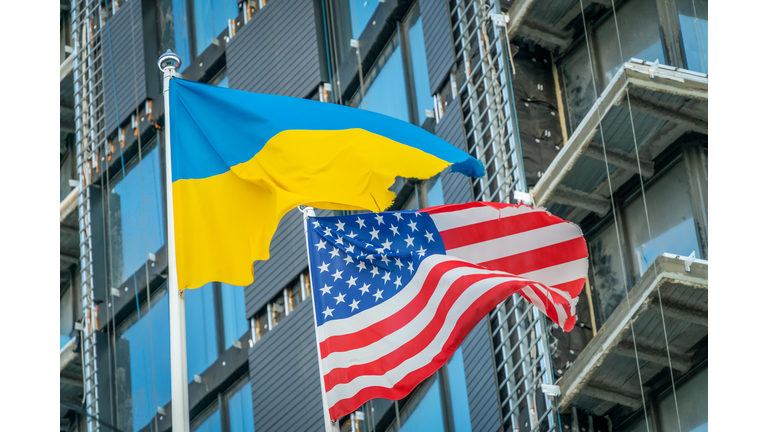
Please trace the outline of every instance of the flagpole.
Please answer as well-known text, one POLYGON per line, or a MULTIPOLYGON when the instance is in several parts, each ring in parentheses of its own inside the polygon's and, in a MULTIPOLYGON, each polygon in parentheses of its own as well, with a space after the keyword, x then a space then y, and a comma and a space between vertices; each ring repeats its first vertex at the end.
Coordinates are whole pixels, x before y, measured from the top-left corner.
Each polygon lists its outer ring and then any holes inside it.
POLYGON ((168 282, 170 329, 171 400, 172 430, 176 432, 189 432, 189 415, 186 346, 185 306, 185 298, 184 291, 179 291, 176 264, 174 220, 172 190, 172 177, 169 88, 170 82, 181 65, 181 59, 175 54, 169 50, 158 58, 158 66, 163 73, 163 90, 165 113, 165 154, 167 226, 168 282))
MULTIPOLYGON (((320 375, 321 392, 323 409, 325 432, 339 432, 339 425, 338 421, 332 422, 329 413, 329 407, 326 394, 324 382, 324 375, 320 350, 318 342, 320 340, 319 335, 319 329, 317 321, 315 298, 314 292, 311 297, 313 303, 312 314, 314 322, 316 337, 316 344, 318 359, 318 364, 320 375)), ((307 254, 309 270, 310 286, 314 287, 315 282, 312 278, 310 255, 310 245, 308 233, 308 217, 315 217, 314 209, 312 207, 300 206, 299 209, 303 214, 305 236, 307 247, 307 254)))

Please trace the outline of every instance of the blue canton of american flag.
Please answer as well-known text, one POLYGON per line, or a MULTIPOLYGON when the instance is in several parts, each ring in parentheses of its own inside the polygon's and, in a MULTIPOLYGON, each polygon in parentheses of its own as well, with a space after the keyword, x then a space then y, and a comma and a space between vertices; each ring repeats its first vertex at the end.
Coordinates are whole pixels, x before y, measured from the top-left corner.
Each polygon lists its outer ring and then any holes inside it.
POLYGON ((412 211, 374 213, 309 219, 310 260, 317 325, 321 325, 325 322, 350 317, 385 301, 397 294, 412 278, 421 261, 432 254, 445 254, 445 247, 430 216, 412 211))

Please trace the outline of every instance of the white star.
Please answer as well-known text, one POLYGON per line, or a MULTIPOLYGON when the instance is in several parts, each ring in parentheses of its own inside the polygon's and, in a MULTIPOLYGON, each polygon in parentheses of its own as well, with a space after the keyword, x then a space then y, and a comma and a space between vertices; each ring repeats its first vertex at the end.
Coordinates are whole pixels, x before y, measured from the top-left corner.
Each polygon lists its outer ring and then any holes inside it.
POLYGON ((420 211, 418 211, 414 213, 417 217, 422 215, 420 211))
POLYGON ((396 257, 395 262, 395 266, 396 264, 401 271, 403 265, 398 257, 397 259, 396 257))
POLYGON ((356 267, 359 269, 359 273, 360 272, 366 269, 364 262, 360 261, 356 267))
POLYGON ((332 309, 328 307, 327 307, 325 311, 321 312, 324 314, 324 318, 332 317, 332 312, 336 309, 332 309))
POLYGON ((334 297, 334 300, 336 300, 336 304, 338 304, 341 302, 345 302, 344 297, 345 299, 345 294, 343 294, 339 293, 337 297, 334 297))
POLYGON ((405 240, 407 244, 407 247, 415 247, 413 243, 414 239, 408 235, 405 240))
POLYGON ((370 230, 370 234, 372 238, 373 239, 378 239, 378 235, 379 231, 374 228, 371 232, 370 230))
POLYGON ((401 278, 399 275, 394 283, 398 290, 401 285, 402 285, 401 278))
POLYGON ((327 264, 323 262, 324 263, 316 268, 320 269, 320 273, 327 271, 329 271, 328 268, 329 264, 327 264))
POLYGON ((398 221, 403 220, 403 216, 402 218, 401 213, 393 213, 393 217, 394 216, 396 217, 398 221))
POLYGON ((342 274, 344 272, 337 269, 336 273, 333 274, 334 280, 335 281, 340 278, 343 276, 341 276, 342 274))
POLYGON ((378 254, 383 254, 385 249, 386 248, 377 248, 375 249, 378 254))
POLYGON ((374 245, 368 244, 370 243, 365 243, 366 249, 372 248, 373 246, 374 245))
POLYGON ((350 279, 345 283, 348 283, 348 289, 352 287, 352 286, 356 286, 356 282, 357 278, 355 277, 351 277, 350 275, 350 279))
POLYGON ((338 231, 344 231, 344 227, 345 223, 344 223, 339 220, 336 225, 338 231))
POLYGON ((411 274, 412 274, 414 270, 412 265, 412 261, 409 261, 408 266, 409 271, 410 269, 411 274))
POLYGON ((372 263, 374 259, 374 256, 373 255, 369 255, 364 258, 367 259, 368 259, 370 263, 372 263))
POLYGON ((385 265, 388 265, 390 261, 386 255, 383 255, 381 259, 381 261, 385 263, 385 265))
POLYGON ((422 247, 420 247, 420 248, 417 252, 419 253, 419 257, 423 257, 425 254, 426 250, 422 247))
POLYGON ((380 226, 383 222, 383 215, 379 214, 375 215, 377 216, 374 216, 377 221, 380 226))
POLYGON ((359 301, 357 300, 353 300, 353 301, 350 306, 351 306, 351 311, 354 311, 355 309, 359 309, 359 305, 358 307, 359 301))
POLYGON ((317 250, 319 251, 321 249, 325 249, 326 241, 322 241, 322 240, 318 243, 314 245, 318 248, 317 250))
POLYGON ((348 248, 345 248, 345 252, 348 254, 351 254, 354 250, 354 245, 350 244, 348 248))
POLYGON ((379 289, 377 292, 372 295, 376 298, 376 301, 380 300, 382 297, 382 291, 379 289))
POLYGON ((370 286, 370 284, 365 284, 360 288, 359 288, 361 292, 361 295, 369 292, 368 289, 370 286))
POLYGON ((428 243, 434 241, 433 237, 433 233, 426 231, 425 237, 428 239, 428 243))
POLYGON ((385 283, 389 281, 390 281, 390 272, 386 272, 384 276, 383 275, 383 280, 385 283))
POLYGON ((354 261, 348 254, 344 259, 344 261, 348 264, 346 265, 353 263, 354 261))
POLYGON ((363 228, 366 227, 364 220, 359 217, 358 217, 356 221, 359 225, 359 228, 363 228))
POLYGON ((330 253, 331 258, 335 257, 339 257, 339 249, 335 247, 334 247, 330 253))
POLYGON ((330 294, 331 287, 326 284, 325 283, 324 287, 320 288, 321 292, 322 290, 323 295, 328 294, 330 294))
POLYGON ((335 244, 339 244, 343 245, 343 238, 342 236, 338 236, 336 240, 335 239, 335 244))
POLYGON ((417 227, 416 229, 417 224, 416 224, 415 220, 412 220, 408 225, 410 228, 411 226, 412 231, 418 231, 417 227))
POLYGON ((320 223, 316 220, 312 222, 314 228, 318 228, 320 227, 320 223))
POLYGON ((393 234, 394 235, 398 235, 399 233, 398 231, 399 227, 397 227, 392 224, 390 225, 392 226, 388 229, 392 230, 393 234))
POLYGON ((391 243, 388 239, 383 243, 382 244, 383 248, 387 250, 390 250, 390 246, 392 245, 392 241, 391 243))
POLYGON ((378 267, 374 266, 373 265, 371 272, 373 277, 379 274, 379 272, 378 267))
POLYGON ((353 239, 357 237, 358 234, 353 232, 352 231, 349 235, 348 233, 348 237, 353 239))
POLYGON ((330 237, 332 235, 332 231, 331 228, 327 227, 326 228, 324 232, 324 235, 330 237))

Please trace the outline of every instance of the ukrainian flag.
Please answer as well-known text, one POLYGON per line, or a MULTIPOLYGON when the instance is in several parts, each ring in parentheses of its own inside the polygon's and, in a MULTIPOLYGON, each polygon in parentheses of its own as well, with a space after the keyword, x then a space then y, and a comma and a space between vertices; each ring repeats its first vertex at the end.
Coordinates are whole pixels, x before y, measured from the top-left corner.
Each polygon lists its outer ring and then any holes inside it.
POLYGON ((196 288, 214 280, 239 286, 253 283, 253 261, 268 259, 270 242, 280 220, 290 209, 302 204, 324 209, 384 211, 393 202, 395 194, 389 190, 397 177, 428 179, 450 166, 453 170, 475 178, 484 175, 483 166, 473 157, 420 128, 390 117, 354 108, 308 100, 225 89, 175 78, 170 83, 171 170, 177 269, 179 289, 196 288))

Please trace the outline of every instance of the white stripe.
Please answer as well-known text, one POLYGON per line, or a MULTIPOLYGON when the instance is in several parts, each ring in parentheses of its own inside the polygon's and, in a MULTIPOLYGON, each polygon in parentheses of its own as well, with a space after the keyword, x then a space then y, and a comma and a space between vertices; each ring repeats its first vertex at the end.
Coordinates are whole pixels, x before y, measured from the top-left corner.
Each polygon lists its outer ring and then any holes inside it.
MULTIPOLYGON (((391 298, 382 303, 348 318, 329 321, 318 327, 318 342, 322 342, 330 337, 351 334, 364 329, 396 313, 412 301, 420 291, 428 274, 438 264, 451 261, 466 262, 464 260, 439 254, 435 254, 424 259, 418 267, 416 273, 409 283, 391 298)), ((488 270, 488 272, 495 274, 508 275, 508 273, 488 270)))
POLYGON ((568 223, 557 224, 498 238, 453 249, 447 250, 446 254, 458 257, 474 263, 482 263, 530 251, 582 237, 581 230, 575 225, 568 223))
POLYGON ((544 209, 536 208, 536 209, 525 206, 515 207, 506 207, 500 210, 489 206, 481 206, 450 212, 438 213, 429 215, 439 231, 443 231, 451 229, 512 216, 528 213, 539 212, 544 212, 544 209))
POLYGON ((391 388, 409 373, 425 366, 430 363, 435 356, 441 352, 458 320, 473 304, 478 298, 498 284, 504 282, 509 278, 502 278, 485 279, 472 285, 459 297, 446 316, 446 320, 436 336, 425 349, 382 375, 369 375, 359 376, 348 383, 337 385, 327 392, 328 404, 332 406, 344 399, 352 397, 365 388, 373 386, 378 386, 386 388, 391 388))
POLYGON ((584 258, 545 268, 519 275, 520 277, 541 283, 547 286, 551 286, 573 281, 581 278, 585 278, 588 270, 588 258, 584 258))
POLYGON ((343 352, 333 352, 323 359, 323 370, 327 373, 335 368, 342 368, 369 363, 375 361, 399 348, 407 341, 411 340, 423 331, 430 323, 435 316, 438 307, 454 282, 464 275, 497 275, 507 276, 504 281, 520 281, 531 282, 524 279, 504 273, 478 269, 471 267, 460 267, 446 272, 441 278, 433 294, 424 308, 413 319, 400 329, 364 347, 343 352))
MULTIPOLYGON (((558 319, 557 318, 557 323, 562 327, 565 323, 568 318, 568 316, 563 306, 555 302, 553 297, 550 291, 545 287, 539 284, 533 284, 534 288, 543 293, 548 300, 549 303, 553 306, 556 311, 558 319)), ((546 316, 546 311, 544 311, 544 312, 546 316)), ((569 295, 567 298, 570 299, 569 295)))
POLYGON ((530 286, 526 286, 521 290, 527 297, 530 302, 546 315, 546 307, 542 300, 537 294, 530 286))

